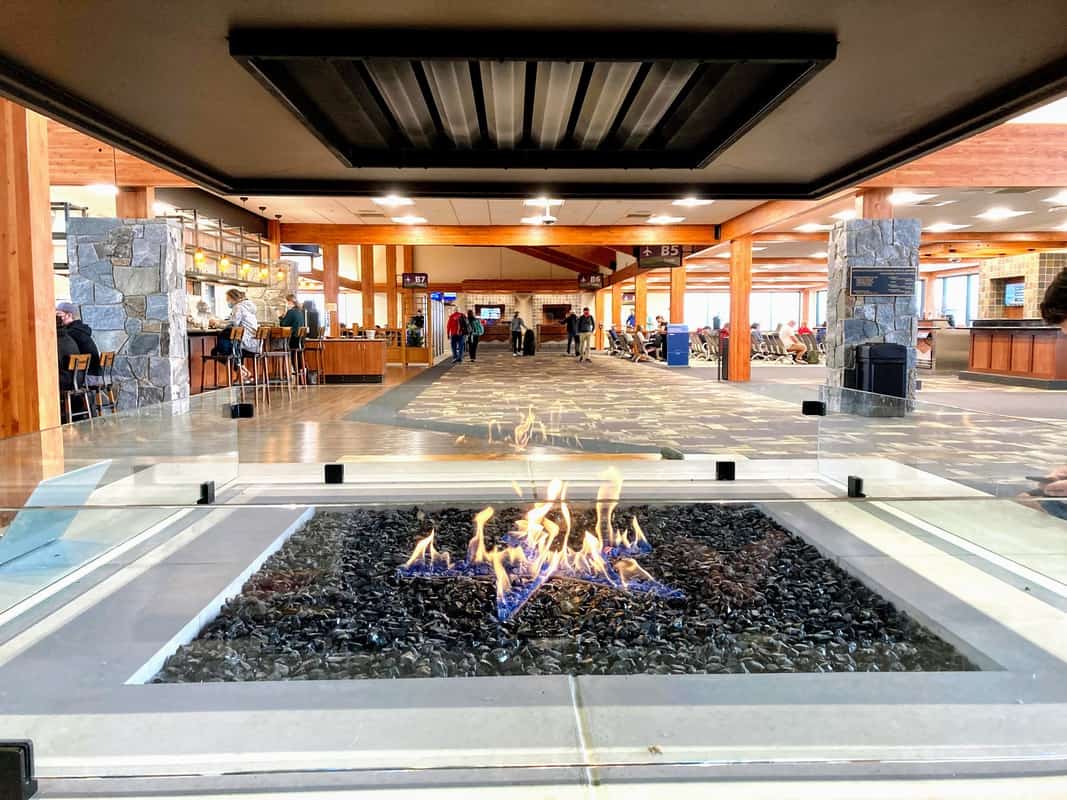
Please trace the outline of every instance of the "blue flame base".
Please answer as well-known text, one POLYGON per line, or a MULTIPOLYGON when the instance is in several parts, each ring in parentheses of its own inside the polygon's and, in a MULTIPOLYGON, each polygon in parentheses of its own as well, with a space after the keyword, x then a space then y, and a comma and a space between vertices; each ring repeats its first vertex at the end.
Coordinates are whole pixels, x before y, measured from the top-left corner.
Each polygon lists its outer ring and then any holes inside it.
MULTIPOLYGON (((582 572, 568 568, 561 568, 552 573, 546 566, 538 575, 530 575, 524 564, 505 568, 509 579, 509 589, 497 597, 496 608, 497 618, 502 622, 514 617, 532 596, 547 582, 554 579, 574 580, 624 591, 654 595, 666 599, 683 599, 685 595, 682 591, 655 580, 637 579, 625 582, 612 565, 612 561, 621 558, 631 558, 649 553, 652 548, 647 542, 639 542, 637 546, 604 548, 603 555, 606 563, 604 573, 582 572)), ((397 575, 407 578, 467 578, 496 580, 491 565, 460 560, 447 566, 422 562, 398 568, 397 575)), ((506 536, 505 541, 510 547, 520 544, 506 536)), ((523 548, 528 559, 533 562, 535 554, 523 548)))

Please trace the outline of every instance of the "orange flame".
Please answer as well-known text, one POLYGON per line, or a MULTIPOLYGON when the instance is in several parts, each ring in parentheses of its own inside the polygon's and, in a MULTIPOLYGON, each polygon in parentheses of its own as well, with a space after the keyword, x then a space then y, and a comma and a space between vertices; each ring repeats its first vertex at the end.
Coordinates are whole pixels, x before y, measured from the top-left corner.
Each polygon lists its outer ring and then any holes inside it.
POLYGON ((402 565, 407 569, 417 564, 446 569, 451 566, 451 558, 449 553, 437 551, 434 544, 436 531, 434 529, 425 537, 417 542, 410 558, 402 565))

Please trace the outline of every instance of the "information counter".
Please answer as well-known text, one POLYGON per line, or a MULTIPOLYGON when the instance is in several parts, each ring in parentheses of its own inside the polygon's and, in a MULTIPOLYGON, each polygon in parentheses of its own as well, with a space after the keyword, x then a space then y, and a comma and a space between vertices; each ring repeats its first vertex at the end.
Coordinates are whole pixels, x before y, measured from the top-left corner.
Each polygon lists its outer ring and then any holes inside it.
POLYGON ((960 379, 976 380, 1047 389, 1067 389, 1067 338, 1056 326, 1049 326, 1036 319, 1015 320, 975 320, 972 324, 968 368, 959 374, 960 379))

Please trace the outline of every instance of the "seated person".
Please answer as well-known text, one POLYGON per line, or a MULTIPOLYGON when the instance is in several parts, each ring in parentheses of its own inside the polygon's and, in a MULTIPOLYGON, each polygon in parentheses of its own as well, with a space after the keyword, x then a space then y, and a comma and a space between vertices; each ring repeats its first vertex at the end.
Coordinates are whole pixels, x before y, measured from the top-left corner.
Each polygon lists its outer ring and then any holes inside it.
POLYGON ((57 313, 56 320, 56 329, 59 373, 59 387, 61 392, 74 389, 73 372, 69 367, 70 356, 81 354, 77 344, 67 330, 61 316, 57 313))
POLYGON ((72 303, 63 302, 56 305, 56 315, 66 332, 78 347, 78 353, 91 355, 88 375, 95 376, 101 375, 100 358, 97 346, 92 337, 92 328, 78 318, 78 307, 72 303))
POLYGON ((805 321, 802 321, 796 331, 797 335, 814 335, 812 330, 805 321))
POLYGON ((803 363, 808 348, 798 339, 795 329, 796 322, 792 320, 782 326, 778 332, 786 351, 792 355, 794 362, 799 363, 803 363))

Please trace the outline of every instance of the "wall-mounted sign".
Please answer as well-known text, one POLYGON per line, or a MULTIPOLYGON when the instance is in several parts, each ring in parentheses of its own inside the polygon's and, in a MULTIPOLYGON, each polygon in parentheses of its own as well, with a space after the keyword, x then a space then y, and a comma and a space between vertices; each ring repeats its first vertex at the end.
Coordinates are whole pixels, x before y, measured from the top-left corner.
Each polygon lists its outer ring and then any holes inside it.
POLYGON ((634 254, 637 259, 639 269, 675 268, 682 266, 682 248, 678 245, 643 245, 634 249, 634 254))
POLYGON ((604 288, 604 276, 600 274, 582 274, 578 276, 578 286, 579 290, 598 290, 604 288))
POLYGON ((909 297, 915 294, 918 268, 914 266, 850 266, 849 292, 851 295, 868 296, 888 296, 909 297))
POLYGON ((423 289, 428 288, 429 282, 427 273, 402 273, 402 288, 407 289, 423 289))
POLYGON ((636 294, 633 292, 623 292, 622 295, 622 303, 634 303, 636 299, 636 294))

